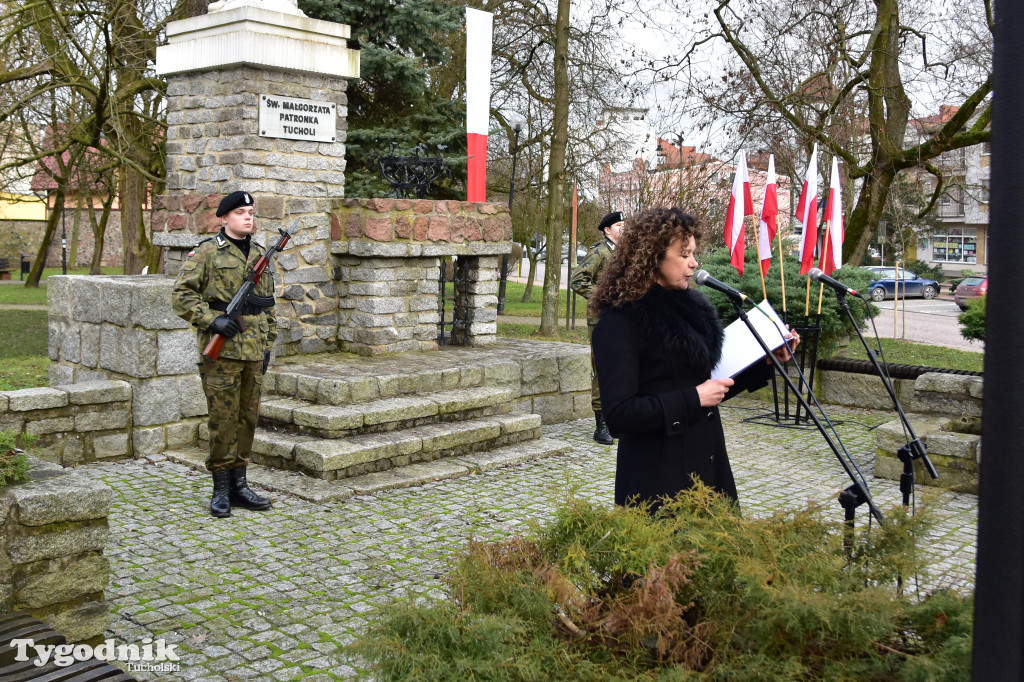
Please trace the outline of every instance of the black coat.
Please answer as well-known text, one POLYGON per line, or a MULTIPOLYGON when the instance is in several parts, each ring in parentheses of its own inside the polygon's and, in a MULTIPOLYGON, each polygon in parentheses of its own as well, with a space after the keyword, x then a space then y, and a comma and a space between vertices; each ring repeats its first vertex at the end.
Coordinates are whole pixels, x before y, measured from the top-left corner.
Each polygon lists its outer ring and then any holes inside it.
MULTIPOLYGON (((621 307, 606 310, 594 330, 592 345, 605 418, 611 432, 619 438, 615 488, 615 504, 669 497, 691 486, 694 475, 724 495, 738 498, 726 448, 718 407, 702 407, 695 387, 707 380, 720 359, 724 332, 715 310, 703 295, 691 289, 669 291, 657 285, 645 297, 621 307)), ((754 390, 767 384, 772 368, 759 361, 736 377, 726 400, 744 390, 754 390)))

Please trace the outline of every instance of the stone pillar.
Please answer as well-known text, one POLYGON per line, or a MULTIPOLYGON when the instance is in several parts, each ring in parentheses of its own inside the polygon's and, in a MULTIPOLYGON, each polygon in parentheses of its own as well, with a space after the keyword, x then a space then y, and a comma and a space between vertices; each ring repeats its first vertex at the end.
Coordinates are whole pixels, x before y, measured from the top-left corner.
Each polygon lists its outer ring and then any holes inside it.
POLYGON ((208 411, 197 368, 199 354, 195 332, 171 310, 170 299, 173 279, 165 276, 53 276, 48 282, 50 386, 113 379, 131 384, 131 442, 128 450, 140 456, 197 442, 199 424, 208 411))
POLYGON ((275 283, 278 291, 278 355, 330 348, 336 345, 338 289, 334 281, 337 265, 329 250, 331 199, 344 196, 345 138, 347 127, 347 78, 359 77, 359 51, 349 48, 350 28, 345 25, 306 18, 291 0, 227 0, 211 5, 209 14, 168 24, 168 44, 158 48, 156 70, 168 79, 167 179, 165 193, 154 198, 153 243, 165 247, 165 273, 176 275, 185 253, 220 226, 214 212, 223 195, 238 190, 251 192, 256 199, 257 241, 265 244, 278 238, 278 229, 300 229, 278 261, 275 283), (335 132, 326 139, 289 139, 260 127, 260 106, 269 99, 286 98, 327 103, 328 113, 302 111, 335 132))
POLYGON ((469 258, 467 265, 469 272, 469 283, 466 290, 467 324, 463 345, 480 346, 494 343, 496 336, 498 278, 501 258, 497 256, 480 256, 469 258))

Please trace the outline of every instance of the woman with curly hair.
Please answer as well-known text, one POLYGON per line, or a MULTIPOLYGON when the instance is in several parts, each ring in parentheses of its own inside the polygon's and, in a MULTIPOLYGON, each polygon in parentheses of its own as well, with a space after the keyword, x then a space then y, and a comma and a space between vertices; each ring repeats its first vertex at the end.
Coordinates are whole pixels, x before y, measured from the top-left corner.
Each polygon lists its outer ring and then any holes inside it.
MULTIPOLYGON (((736 501, 737 492, 726 450, 724 433, 717 405, 743 390, 754 390, 765 385, 772 374, 771 362, 755 364, 732 379, 710 379, 711 373, 721 357, 724 332, 714 307, 690 285, 698 266, 694 253, 701 234, 696 219, 678 209, 648 209, 627 221, 617 249, 604 271, 589 304, 602 314, 593 334, 593 352, 606 421, 612 433, 619 437, 615 486, 616 505, 661 504, 661 500, 692 486, 695 478, 736 501)), ((788 346, 775 351, 780 360, 789 359, 788 346)))

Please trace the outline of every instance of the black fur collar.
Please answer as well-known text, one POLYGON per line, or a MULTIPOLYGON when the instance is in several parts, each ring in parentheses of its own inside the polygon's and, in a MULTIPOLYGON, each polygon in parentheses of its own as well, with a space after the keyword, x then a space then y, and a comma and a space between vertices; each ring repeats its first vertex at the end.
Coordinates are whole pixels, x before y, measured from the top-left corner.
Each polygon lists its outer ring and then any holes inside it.
POLYGON ((664 347, 670 354, 685 358, 684 362, 701 376, 709 376, 720 359, 724 336, 724 332, 716 310, 702 294, 692 289, 668 290, 656 284, 652 290, 642 298, 623 307, 643 338, 656 347, 664 347))

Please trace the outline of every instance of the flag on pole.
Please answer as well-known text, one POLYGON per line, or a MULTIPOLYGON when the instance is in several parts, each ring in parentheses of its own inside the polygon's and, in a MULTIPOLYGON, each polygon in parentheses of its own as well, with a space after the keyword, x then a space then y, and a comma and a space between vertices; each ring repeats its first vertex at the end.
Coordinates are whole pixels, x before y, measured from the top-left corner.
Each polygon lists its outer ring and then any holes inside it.
POLYGON ((772 256, 771 243, 777 232, 778 199, 777 198, 777 183, 774 162, 774 155, 769 155, 765 192, 759 228, 759 256, 762 275, 766 275, 769 269, 772 256))
POLYGON ((725 228, 725 241, 731 256, 730 262, 742 276, 744 263, 744 217, 747 215, 754 216, 753 204, 751 196, 749 178, 744 153, 740 151, 727 213, 725 228))
POLYGON ((818 206, 817 189, 817 144, 814 144, 807 172, 798 203, 796 218, 803 226, 803 231, 800 252, 801 269, 800 274, 807 274, 814 266, 814 253, 817 243, 817 210, 818 206))
POLYGON ((828 198, 825 211, 826 231, 824 247, 821 255, 819 267, 827 275, 831 275, 834 271, 842 266, 842 252, 844 237, 843 212, 838 163, 837 158, 833 156, 828 198))
POLYGON ((466 111, 467 133, 467 200, 473 202, 486 202, 487 139, 489 127, 490 78, 493 28, 493 13, 466 8, 466 111))

